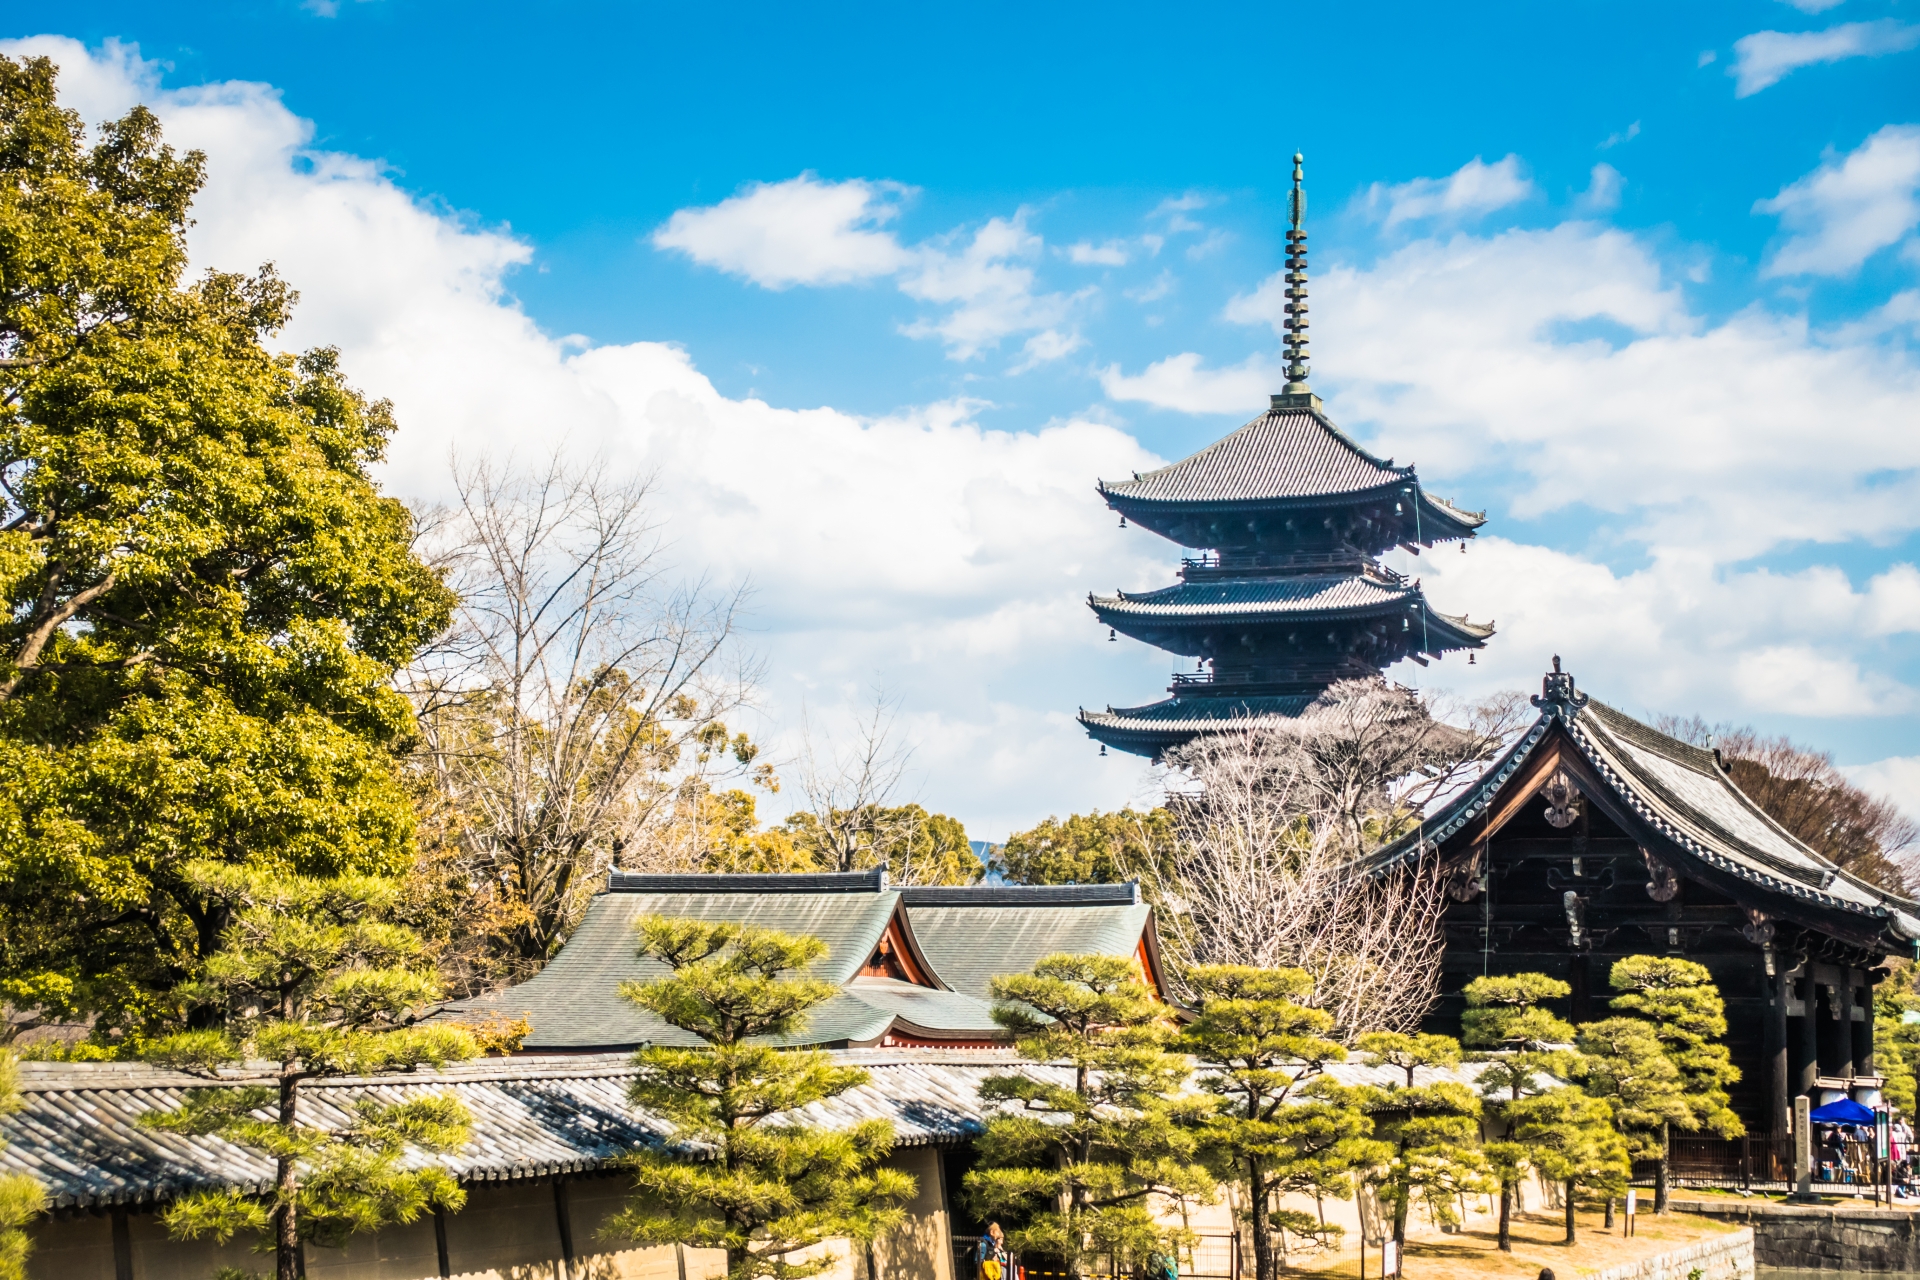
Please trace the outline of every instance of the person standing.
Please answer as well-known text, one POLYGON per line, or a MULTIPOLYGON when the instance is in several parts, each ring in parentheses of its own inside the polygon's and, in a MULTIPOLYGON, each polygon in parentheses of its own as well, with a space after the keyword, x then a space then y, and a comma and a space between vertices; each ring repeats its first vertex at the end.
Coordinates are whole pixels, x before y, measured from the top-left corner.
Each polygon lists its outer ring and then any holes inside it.
POLYGON ((1010 1280, 1007 1252, 1002 1229, 996 1221, 989 1223, 976 1249, 976 1280, 1010 1280))

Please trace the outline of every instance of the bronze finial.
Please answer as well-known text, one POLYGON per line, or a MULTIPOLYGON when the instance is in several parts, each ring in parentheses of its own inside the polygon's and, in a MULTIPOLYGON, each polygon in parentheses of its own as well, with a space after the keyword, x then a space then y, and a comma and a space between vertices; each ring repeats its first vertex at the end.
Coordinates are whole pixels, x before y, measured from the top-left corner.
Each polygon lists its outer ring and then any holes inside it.
POLYGON ((1307 394, 1310 390, 1308 383, 1308 264, 1307 234, 1304 228, 1306 205, 1303 180, 1303 153, 1295 152, 1289 203, 1290 226, 1285 235, 1287 243, 1287 268, 1284 313, 1287 383, 1282 394, 1290 395, 1307 394))

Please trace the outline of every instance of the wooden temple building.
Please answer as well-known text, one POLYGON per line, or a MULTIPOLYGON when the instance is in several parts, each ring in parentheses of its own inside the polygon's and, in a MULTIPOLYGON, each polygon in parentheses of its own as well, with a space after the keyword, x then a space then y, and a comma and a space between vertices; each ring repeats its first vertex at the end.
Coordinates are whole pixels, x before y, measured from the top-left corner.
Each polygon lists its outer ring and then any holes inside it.
POLYGON ((1179 584, 1152 591, 1089 596, 1090 607, 1116 640, 1119 633, 1196 661, 1197 670, 1175 674, 1168 698, 1148 704, 1080 713, 1080 722, 1102 746, 1153 757, 1223 722, 1253 723, 1297 715, 1335 681, 1375 675, 1404 658, 1423 664, 1440 653, 1481 648, 1494 629, 1431 609, 1418 583, 1379 564, 1378 556, 1396 545, 1411 552, 1473 537, 1485 514, 1464 511, 1424 491, 1414 467, 1375 457, 1340 431, 1308 384, 1307 240, 1301 156, 1295 155, 1286 267, 1287 383, 1268 411, 1206 449, 1168 467, 1098 486, 1104 501, 1123 518, 1198 553, 1183 559, 1179 584))
POLYGON ((1539 971, 1571 984, 1566 1013, 1574 1023, 1607 1017, 1612 962, 1635 953, 1683 957, 1707 966, 1726 1001, 1731 1057, 1743 1074, 1731 1097, 1751 1135, 1786 1134, 1793 1096, 1807 1093, 1815 1106, 1845 1095, 1872 1105, 1882 1083, 1873 1065, 1873 989, 1889 956, 1914 958, 1920 934, 1920 906, 1840 869, 1779 826, 1733 783, 1716 752, 1678 741, 1582 693, 1556 657, 1537 698, 1537 722, 1474 783, 1403 839, 1374 855, 1380 868, 1437 856, 1447 880, 1443 996, 1428 1029, 1458 1035, 1463 986, 1480 975, 1539 971))

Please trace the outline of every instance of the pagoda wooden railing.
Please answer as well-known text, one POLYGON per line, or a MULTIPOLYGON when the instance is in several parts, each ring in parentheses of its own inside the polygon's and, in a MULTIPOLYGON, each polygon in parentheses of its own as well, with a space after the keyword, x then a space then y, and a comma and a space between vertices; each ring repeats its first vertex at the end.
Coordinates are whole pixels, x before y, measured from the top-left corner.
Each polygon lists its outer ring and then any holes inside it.
POLYGON ((1359 573, 1390 585, 1406 585, 1407 577, 1384 567, 1354 551, 1321 553, 1226 553, 1183 558, 1181 564, 1183 576, 1223 574, 1268 571, 1339 571, 1359 573))

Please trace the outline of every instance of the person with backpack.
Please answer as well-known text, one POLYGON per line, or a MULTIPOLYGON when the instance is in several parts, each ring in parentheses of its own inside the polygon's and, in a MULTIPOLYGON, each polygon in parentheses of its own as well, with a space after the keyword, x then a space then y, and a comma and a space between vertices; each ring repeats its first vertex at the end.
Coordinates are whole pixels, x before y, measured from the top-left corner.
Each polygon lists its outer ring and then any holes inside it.
POLYGON ((988 1223, 985 1235, 981 1236, 976 1249, 976 1280, 1011 1280, 1008 1254, 1002 1229, 997 1221, 988 1223))

